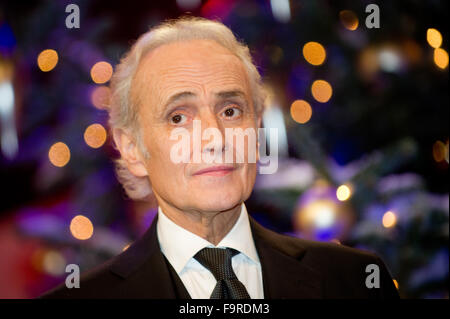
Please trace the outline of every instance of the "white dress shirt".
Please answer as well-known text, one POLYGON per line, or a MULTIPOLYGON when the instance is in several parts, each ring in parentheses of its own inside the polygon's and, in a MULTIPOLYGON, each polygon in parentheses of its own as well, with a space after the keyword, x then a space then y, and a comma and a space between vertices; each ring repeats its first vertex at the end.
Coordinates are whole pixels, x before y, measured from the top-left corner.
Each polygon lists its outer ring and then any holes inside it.
POLYGON ((238 279, 243 283, 252 299, 264 299, 261 264, 255 246, 252 235, 246 207, 242 204, 241 212, 239 217, 235 224, 225 237, 215 246, 206 240, 188 231, 176 224, 163 213, 160 207, 158 209, 157 232, 157 236, 162 252, 170 263, 180 278, 192 299, 209 299, 217 282, 212 273, 197 261, 194 257, 197 252, 206 247, 215 248, 233 248, 240 252, 232 258, 232 267, 238 279))

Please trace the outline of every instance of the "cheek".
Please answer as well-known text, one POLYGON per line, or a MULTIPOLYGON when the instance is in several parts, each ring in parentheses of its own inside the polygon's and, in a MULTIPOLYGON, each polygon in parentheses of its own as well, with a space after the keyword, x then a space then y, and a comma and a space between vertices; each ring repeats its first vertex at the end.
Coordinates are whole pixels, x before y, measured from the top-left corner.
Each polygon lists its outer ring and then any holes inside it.
POLYGON ((254 163, 245 163, 240 171, 239 178, 240 179, 239 183, 243 186, 243 191, 247 191, 252 189, 255 181, 256 175, 256 164, 254 163))
POLYGON ((242 128, 244 131, 249 128, 253 132, 251 136, 244 135, 243 143, 238 143, 235 142, 233 146, 235 150, 236 154, 240 154, 241 159, 243 157, 245 163, 251 164, 255 164, 258 159, 258 131, 254 125, 250 125, 242 128))
POLYGON ((256 163, 248 163, 247 166, 247 172, 246 177, 247 177, 246 181, 248 182, 249 186, 253 187, 254 182, 255 182, 257 167, 256 163))
POLYGON ((154 138, 146 144, 149 152, 149 157, 147 160, 147 165, 150 171, 154 174, 166 174, 167 176, 171 176, 170 171, 178 170, 182 169, 182 163, 175 163, 170 159, 171 150, 175 142, 171 140, 158 137, 154 138))

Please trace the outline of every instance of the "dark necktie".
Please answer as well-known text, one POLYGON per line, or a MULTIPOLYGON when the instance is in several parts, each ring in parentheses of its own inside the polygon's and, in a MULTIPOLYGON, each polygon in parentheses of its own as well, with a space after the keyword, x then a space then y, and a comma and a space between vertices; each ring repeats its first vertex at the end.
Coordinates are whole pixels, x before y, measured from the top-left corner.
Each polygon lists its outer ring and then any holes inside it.
POLYGON ((214 276, 217 281, 216 285, 209 299, 251 299, 244 285, 238 279, 232 268, 232 264, 231 261, 232 257, 239 253, 238 251, 228 248, 224 249, 216 248, 204 248, 197 253, 194 257, 197 261, 209 270, 214 276))

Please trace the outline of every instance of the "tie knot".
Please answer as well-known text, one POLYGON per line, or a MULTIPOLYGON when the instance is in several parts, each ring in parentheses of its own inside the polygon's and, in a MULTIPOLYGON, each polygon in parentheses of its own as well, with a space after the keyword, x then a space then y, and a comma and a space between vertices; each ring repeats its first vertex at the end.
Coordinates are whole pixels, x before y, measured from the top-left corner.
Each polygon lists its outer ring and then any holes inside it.
POLYGON ((230 248, 223 249, 219 248, 204 248, 197 253, 194 257, 195 259, 212 273, 217 281, 225 279, 235 279, 236 276, 232 268, 232 264, 231 260, 234 255, 238 254, 238 251, 230 248))

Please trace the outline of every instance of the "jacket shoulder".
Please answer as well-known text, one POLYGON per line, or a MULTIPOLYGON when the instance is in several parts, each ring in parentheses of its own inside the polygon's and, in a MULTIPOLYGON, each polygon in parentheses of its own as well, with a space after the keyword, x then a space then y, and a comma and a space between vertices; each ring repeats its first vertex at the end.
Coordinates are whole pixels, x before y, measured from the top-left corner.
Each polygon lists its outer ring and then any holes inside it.
POLYGON ((257 238, 264 241, 269 246, 285 255, 295 259, 311 269, 321 274, 325 285, 326 297, 331 298, 399 298, 398 293, 393 282, 391 275, 382 259, 375 253, 335 243, 314 241, 281 234, 276 233, 256 224, 253 228, 257 238), (367 287, 367 278, 376 271, 378 275, 377 281, 379 289, 371 289, 367 287))
POLYGON ((309 240, 282 234, 277 233, 262 226, 253 221, 252 224, 255 237, 266 242, 270 246, 288 256, 296 258, 306 253, 311 257, 337 258, 345 260, 350 259, 360 259, 365 261, 377 259, 378 257, 374 254, 370 252, 334 243, 309 240))

